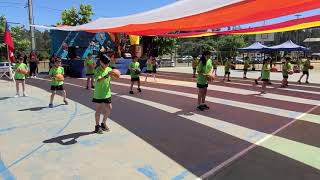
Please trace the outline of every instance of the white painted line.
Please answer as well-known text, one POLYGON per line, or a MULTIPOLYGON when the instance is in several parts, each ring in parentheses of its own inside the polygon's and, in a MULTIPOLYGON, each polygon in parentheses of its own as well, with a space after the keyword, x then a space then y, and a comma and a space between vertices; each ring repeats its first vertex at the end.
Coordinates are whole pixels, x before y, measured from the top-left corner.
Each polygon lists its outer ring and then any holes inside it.
MULTIPOLYGON (((266 95, 258 96, 264 98, 282 101, 297 103, 301 104, 316 105, 320 103, 320 101, 318 100, 314 100, 303 98, 292 98, 292 96, 281 95, 272 93, 267 93, 266 95)), ((221 92, 225 92, 234 94, 247 95, 254 95, 256 96, 261 93, 259 91, 247 90, 239 88, 227 87, 226 86, 214 85, 210 84, 208 88, 208 90, 212 90, 221 92)), ((196 82, 178 81, 174 80, 170 80, 160 79, 163 80, 159 83, 163 84, 170 85, 177 85, 181 86, 186 87, 196 88, 195 83, 196 82)), ((232 82, 226 82, 226 84, 232 84, 239 85, 248 86, 252 87, 254 85, 240 83, 232 82)), ((274 87, 267 86, 268 89, 274 89, 274 87)), ((285 89, 291 90, 287 88, 284 89, 278 88, 281 90, 287 90, 285 89)), ((311 91, 313 92, 306 92, 309 93, 319 93, 317 92, 311 91)), ((260 85, 256 85, 255 87, 261 87, 260 85)), ((127 79, 129 77, 123 77, 127 79)), ((300 91, 303 92, 303 90, 300 91)))
MULTIPOLYGON (((274 135, 286 128, 308 113, 312 111, 320 105, 316 105, 307 112, 302 114, 292 121, 286 124, 270 134, 264 133, 259 131, 244 127, 220 120, 198 114, 194 113, 189 113, 192 115, 178 115, 178 116, 192 121, 201 124, 230 135, 254 144, 252 145, 220 164, 211 170, 202 175, 201 178, 205 178, 210 176, 214 174, 222 168, 231 163, 242 156, 247 153, 256 146, 260 146, 268 149, 295 160, 320 170, 320 158, 316 158, 320 152, 320 148, 291 140, 281 137, 276 136, 274 135)), ((120 96, 120 97, 140 103, 149 106, 162 110, 169 113, 175 113, 179 111, 172 111, 169 109, 176 109, 172 107, 158 103, 154 103, 153 101, 145 100, 136 97, 124 96, 120 96)))
MULTIPOLYGON (((266 106, 236 101, 218 98, 210 97, 207 96, 206 99, 209 102, 236 107, 249 110, 254 111, 270 114, 284 117, 294 119, 298 117, 304 113, 300 112, 292 111, 283 109, 266 106)), ((141 86, 141 88, 148 90, 159 92, 186 97, 197 99, 197 95, 195 94, 181 92, 163 89, 153 88, 149 87, 141 86)), ((304 116, 300 118, 299 119, 299 120, 311 122, 320 124, 320 116, 311 114, 308 116, 304 116)), ((112 84, 129 87, 130 85, 122 83, 116 82, 112 82, 112 84)))
POLYGON ((260 146, 265 147, 273 151, 281 154, 309 165, 318 169, 320 169, 320 163, 319 158, 315 159, 317 157, 318 157, 319 152, 319 148, 301 143, 295 142, 290 140, 280 141, 286 138, 276 137, 275 134, 276 134, 283 130, 302 118, 307 114, 320 106, 318 105, 312 108, 306 112, 297 117, 296 119, 286 124, 278 129, 272 133, 266 136, 260 140, 235 155, 219 165, 202 175, 201 178, 205 178, 210 176, 214 174, 241 157, 246 154, 257 146, 260 146), (306 153, 310 158, 303 160, 306 156, 306 153), (269 144, 269 146, 268 143, 262 144, 265 142, 270 139, 269 144), (277 149, 277 146, 284 146, 281 148, 277 149), (305 148, 301 148, 301 144, 305 146, 305 148), (295 153, 298 148, 299 152, 295 153), (283 151, 284 149, 288 150, 284 152, 283 151), (293 155, 293 157, 289 156, 293 155), (317 152, 316 154, 314 153, 317 152))

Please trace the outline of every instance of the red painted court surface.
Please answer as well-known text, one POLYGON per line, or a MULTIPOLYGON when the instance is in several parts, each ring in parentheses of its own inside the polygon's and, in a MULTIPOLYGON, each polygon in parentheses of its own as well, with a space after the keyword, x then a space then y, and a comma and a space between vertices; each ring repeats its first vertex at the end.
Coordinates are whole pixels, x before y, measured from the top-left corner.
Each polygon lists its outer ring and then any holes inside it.
MULTIPOLYGON (((129 79, 125 76, 111 84, 113 94, 112 99, 113 110, 110 119, 142 140, 163 155, 182 167, 185 170, 169 176, 164 175, 170 168, 160 170, 154 167, 164 166, 165 162, 157 160, 158 156, 146 156, 139 160, 150 163, 146 168, 137 168, 132 172, 141 175, 141 179, 190 179, 194 178, 225 180, 281 180, 285 179, 296 180, 315 180, 320 179, 320 84, 299 85, 293 82, 288 89, 280 89, 278 81, 273 81, 266 95, 259 95, 260 87, 253 85, 253 79, 232 78, 231 83, 223 83, 218 80, 209 84, 207 102, 211 109, 203 112, 195 110, 197 99, 197 90, 195 81, 189 74, 165 72, 158 72, 159 82, 155 83, 151 77, 146 84, 142 76, 142 94, 135 91, 135 95, 129 95, 129 79)), ((89 109, 94 109, 94 105, 91 101, 92 90, 85 90, 85 79, 79 79, 65 78, 65 86, 70 100, 89 109)), ((130 147, 118 142, 118 147, 112 147, 115 151, 119 150, 124 153, 119 159, 119 174, 121 174, 121 167, 132 162, 125 153, 130 151, 130 147)), ((27 84, 45 90, 49 90, 49 82, 44 79, 28 79, 27 84)), ((110 159, 107 153, 103 156, 92 154, 86 166, 95 166, 95 160, 110 159)), ((94 117, 92 113, 91 116, 86 116, 87 129, 93 129, 94 123, 94 117)), ((75 126, 66 133, 62 132, 58 137, 83 131, 75 126)), ((78 176, 65 179, 83 179, 81 172, 88 168, 82 164, 78 176)), ((33 161, 32 153, 28 158, 12 166, 13 170, 25 161, 33 161)), ((106 179, 114 172, 109 172, 109 166, 105 165, 105 171, 109 173, 99 177, 106 179)), ((95 137, 99 135, 87 134, 79 135, 78 139, 95 137)), ((142 149, 132 152, 132 156, 143 153, 142 149)), ((76 142, 67 147, 78 146, 76 142)), ((111 132, 117 131, 111 126, 111 132)), ((108 133, 99 136, 108 137, 108 133)), ((64 153, 72 153, 72 149, 64 153)), ((43 164, 44 167, 53 165, 43 164)), ((57 147, 64 147, 58 143, 57 147)), ((51 168, 44 168, 47 172, 51 168)), ((86 172, 87 175, 95 172, 86 172)), ((42 144, 47 147, 47 142, 42 144)), ((11 162, 5 162, 8 166, 11 162)), ((102 146, 107 149, 108 145, 102 146)), ((44 106, 48 104, 38 104, 44 106)), ((73 166, 77 166, 76 162, 73 166)), ((61 166, 69 166, 65 164, 61 166)), ((116 179, 124 179, 120 177, 116 179)))

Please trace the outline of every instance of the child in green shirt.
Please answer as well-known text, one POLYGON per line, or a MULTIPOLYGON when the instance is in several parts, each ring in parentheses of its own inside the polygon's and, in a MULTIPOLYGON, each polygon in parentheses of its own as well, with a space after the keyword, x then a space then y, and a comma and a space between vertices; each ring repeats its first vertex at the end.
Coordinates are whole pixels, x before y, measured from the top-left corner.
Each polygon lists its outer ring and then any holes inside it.
POLYGON ((110 57, 106 54, 102 54, 101 56, 100 54, 100 66, 96 69, 94 77, 95 77, 95 87, 92 101, 96 104, 95 121, 96 122, 95 127, 95 133, 102 134, 104 130, 105 131, 109 131, 109 129, 107 125, 106 124, 107 118, 110 116, 112 108, 111 99, 111 95, 110 82, 111 80, 110 73, 112 73, 112 69, 109 66, 110 61, 111 61, 110 57), (103 114, 103 118, 100 126, 100 115, 103 114))
POLYGON ((218 63, 218 59, 216 56, 213 63, 212 62, 213 67, 214 75, 217 76, 217 71, 218 63))
POLYGON ((138 91, 141 92, 140 83, 140 78, 139 76, 141 71, 140 68, 140 63, 138 62, 138 58, 137 56, 133 56, 133 61, 129 64, 129 68, 131 79, 130 94, 134 94, 133 92, 133 88, 134 82, 137 82, 138 84, 138 91))
POLYGON ((26 74, 21 73, 22 70, 23 72, 23 70, 27 72, 28 72, 28 68, 26 64, 22 62, 24 61, 23 57, 19 55, 18 57, 18 61, 14 68, 15 70, 15 74, 14 76, 16 84, 16 95, 13 97, 18 97, 20 96, 19 89, 19 85, 21 82, 22 86, 23 96, 25 96, 26 98, 27 94, 25 92, 25 80, 26 74))
POLYGON ((309 70, 311 65, 310 60, 313 58, 310 56, 308 56, 307 59, 303 64, 303 73, 299 79, 298 82, 299 83, 301 84, 301 80, 304 76, 305 75, 306 75, 306 79, 305 83, 307 83, 308 85, 309 81, 308 83, 309 75, 309 70))
POLYGON ((244 64, 244 71, 243 78, 246 79, 247 79, 247 72, 250 67, 250 61, 249 57, 245 57, 244 64))
POLYGON ((149 74, 153 74, 154 81, 156 82, 156 78, 155 74, 154 69, 155 64, 154 57, 150 56, 147 61, 146 64, 146 69, 147 67, 146 71, 146 75, 145 82, 147 82, 147 77, 148 79, 149 74))
POLYGON ((212 62, 210 58, 211 54, 209 51, 204 51, 200 60, 197 69, 198 74, 197 79, 197 86, 199 90, 198 95, 198 102, 197 109, 201 111, 206 110, 210 109, 209 108, 205 103, 205 100, 207 92, 208 83, 207 76, 210 76, 212 72, 212 62))
POLYGON ((225 74, 223 80, 224 82, 227 75, 228 80, 226 81, 230 82, 230 74, 231 62, 231 58, 228 58, 225 63, 225 74))
POLYGON ((91 82, 91 88, 94 89, 94 76, 96 64, 97 63, 93 60, 92 55, 93 54, 89 53, 86 60, 85 59, 84 63, 86 70, 87 82, 86 89, 89 89, 89 82, 91 82))
POLYGON ((282 71, 283 78, 281 87, 284 88, 288 86, 288 81, 289 73, 293 72, 292 71, 292 67, 290 62, 291 58, 290 57, 286 57, 285 59, 285 63, 283 64, 282 71))
POLYGON ((263 63, 263 66, 261 72, 261 77, 262 81, 263 81, 261 94, 265 94, 266 89, 266 85, 269 84, 270 78, 270 67, 271 57, 270 59, 269 57, 265 59, 263 63))
POLYGON ((63 87, 64 81, 58 79, 58 76, 63 76, 64 74, 64 69, 65 68, 61 67, 61 59, 59 58, 58 57, 54 63, 54 65, 49 71, 49 75, 51 79, 51 93, 49 105, 49 108, 53 108, 53 100, 56 93, 56 91, 62 91, 63 99, 63 100, 66 106, 68 103, 66 99, 66 92, 63 87))
POLYGON ((194 79, 196 77, 196 73, 197 67, 199 63, 199 61, 196 56, 193 56, 192 64, 193 74, 194 79))

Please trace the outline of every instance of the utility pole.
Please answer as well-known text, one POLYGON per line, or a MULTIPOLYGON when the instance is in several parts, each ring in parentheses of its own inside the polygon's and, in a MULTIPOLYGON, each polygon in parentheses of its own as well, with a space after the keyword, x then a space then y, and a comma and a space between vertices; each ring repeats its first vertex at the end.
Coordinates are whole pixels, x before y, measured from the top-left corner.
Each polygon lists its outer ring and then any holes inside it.
MULTIPOLYGON (((299 30, 296 30, 297 33, 296 38, 296 42, 299 46, 299 30)), ((298 20, 300 16, 303 16, 299 14, 297 14, 295 15, 297 20, 298 20)))
MULTIPOLYGON (((29 20, 29 24, 32 25, 34 24, 33 15, 33 9, 32 0, 28 0, 28 10, 29 20)), ((34 27, 30 26, 31 42, 31 46, 32 44, 31 49, 33 51, 35 51, 36 47, 35 40, 34 31, 34 27)))

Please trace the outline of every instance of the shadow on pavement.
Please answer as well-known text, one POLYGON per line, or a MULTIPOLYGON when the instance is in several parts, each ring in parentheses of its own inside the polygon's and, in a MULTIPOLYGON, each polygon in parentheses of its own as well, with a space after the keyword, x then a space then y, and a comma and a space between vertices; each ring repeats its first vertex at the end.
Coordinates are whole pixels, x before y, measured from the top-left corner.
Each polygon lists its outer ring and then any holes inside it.
MULTIPOLYGON (((49 108, 48 106, 44 106, 42 107, 36 107, 24 109, 18 110, 19 111, 41 111, 42 109, 49 108)), ((53 107, 55 108, 66 104, 60 104, 56 106, 53 107)))
POLYGON ((75 144, 77 143, 77 139, 82 136, 91 135, 89 134, 94 134, 94 132, 76 132, 78 133, 73 133, 66 135, 64 135, 53 138, 43 141, 43 143, 57 143, 61 145, 70 145, 75 144), (66 140, 68 141, 63 141, 66 140))

